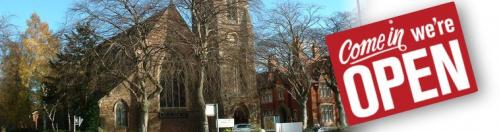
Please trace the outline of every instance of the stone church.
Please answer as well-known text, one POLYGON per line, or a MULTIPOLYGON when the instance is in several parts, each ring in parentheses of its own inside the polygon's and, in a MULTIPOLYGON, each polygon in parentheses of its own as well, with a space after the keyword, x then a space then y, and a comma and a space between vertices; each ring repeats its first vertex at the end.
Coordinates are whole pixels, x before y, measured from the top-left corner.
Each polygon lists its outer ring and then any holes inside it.
MULTIPOLYGON (((216 58, 231 58, 217 63, 210 63, 208 67, 210 74, 207 80, 209 85, 205 94, 205 99, 207 104, 218 104, 219 108, 219 118, 231 118, 235 119, 235 124, 244 123, 250 123, 254 127, 260 128, 259 99, 256 84, 256 78, 253 50, 253 37, 252 25, 248 9, 248 3, 244 2, 236 2, 239 0, 213 0, 212 8, 223 7, 218 5, 225 4, 226 13, 218 14, 211 27, 221 38, 228 41, 213 42, 211 45, 215 48, 217 52, 211 55, 216 58)), ((182 81, 186 77, 179 74, 171 74, 167 75, 162 73, 160 79, 165 88, 159 96, 150 101, 148 131, 179 132, 197 132, 195 125, 196 121, 194 116, 196 113, 192 106, 194 101, 193 92, 191 92, 192 87, 195 87, 194 82, 182 81)), ((99 80, 101 83, 97 86, 107 88, 109 92, 99 100, 101 127, 106 131, 135 131, 139 128, 138 123, 138 117, 137 103, 128 90, 125 82, 120 82, 106 83, 108 80, 99 80)), ((189 29, 188 23, 184 21, 175 4, 171 3, 167 8, 160 12, 152 16, 146 21, 155 26, 147 36, 149 41, 157 43, 176 42, 176 37, 174 32, 183 34, 185 36, 190 36, 194 35, 189 29)), ((214 130, 214 118, 209 116, 209 123, 211 130, 214 130)), ((184 57, 190 57, 189 51, 186 51, 184 57)))

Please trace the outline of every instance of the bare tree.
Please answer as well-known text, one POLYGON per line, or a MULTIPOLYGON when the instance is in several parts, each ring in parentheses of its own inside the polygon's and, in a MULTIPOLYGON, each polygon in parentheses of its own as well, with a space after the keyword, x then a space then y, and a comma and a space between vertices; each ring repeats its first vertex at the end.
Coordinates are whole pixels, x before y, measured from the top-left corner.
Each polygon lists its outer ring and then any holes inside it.
POLYGON ((139 131, 143 132, 147 132, 148 125, 150 100, 157 96, 163 88, 159 81, 159 74, 161 70, 161 65, 164 55, 164 48, 162 44, 150 42, 149 32, 154 28, 153 20, 148 19, 161 10, 165 8, 167 4, 164 0, 93 0, 89 1, 82 1, 78 3, 72 8, 73 12, 85 18, 84 21, 88 21, 96 26, 102 37, 107 38, 96 51, 98 63, 109 75, 123 81, 127 84, 126 88, 137 101, 139 105, 139 131), (152 83, 153 88, 150 88, 152 83))
POLYGON ((0 47, 2 51, 0 53, 0 57, 1 57, 5 56, 6 52, 5 52, 7 44, 12 42, 13 41, 12 38, 13 37, 15 32, 14 29, 14 24, 13 26, 10 22, 9 24, 9 17, 7 16, 0 16, 0 47))
MULTIPOLYGON (((347 127, 347 124, 345 119, 345 115, 342 102, 341 102, 339 89, 338 89, 337 85, 337 81, 334 75, 334 70, 328 54, 325 54, 325 57, 323 57, 323 61, 318 65, 321 67, 321 75, 324 79, 326 83, 327 86, 332 89, 332 90, 335 95, 335 100, 336 108, 339 112, 339 117, 335 120, 337 120, 337 125, 341 129, 347 127)), ((326 34, 329 34, 343 31, 344 30, 352 28, 355 21, 354 16, 353 18, 352 13, 348 12, 338 12, 333 15, 326 18, 324 21, 326 32, 326 34)), ((322 52, 327 53, 326 43, 321 49, 322 52)))
POLYGON ((51 122, 51 127, 53 131, 56 131, 55 123, 55 119, 57 111, 58 105, 61 103, 57 102, 53 105, 50 105, 44 104, 42 109, 44 110, 45 114, 47 114, 47 116, 51 122))
POLYGON ((326 29, 328 33, 334 33, 342 31, 353 27, 356 19, 355 18, 352 14, 351 12, 337 12, 332 15, 328 17, 327 16, 325 20, 324 18, 324 29, 326 29))
POLYGON ((316 35, 314 28, 319 24, 320 18, 317 14, 318 7, 306 5, 302 3, 287 1, 278 4, 275 8, 268 11, 268 18, 264 18, 262 28, 268 31, 266 36, 270 36, 263 39, 267 46, 260 49, 277 58, 279 63, 278 68, 282 74, 280 74, 282 79, 284 79, 290 86, 287 90, 293 99, 297 101, 300 107, 300 121, 304 123, 304 128, 308 128, 307 104, 311 87, 318 76, 314 76, 319 72, 312 64, 320 60, 317 50, 318 40, 314 35, 316 35))
POLYGON ((279 3, 276 8, 268 11, 269 15, 263 21, 262 26, 259 26, 260 31, 258 35, 259 39, 256 46, 257 52, 257 60, 263 65, 267 65, 266 61, 270 59, 276 59, 279 63, 274 65, 280 73, 282 79, 289 83, 290 87, 288 91, 294 100, 296 100, 301 108, 301 120, 304 124, 304 128, 308 126, 307 119, 307 102, 310 95, 310 89, 315 82, 318 81, 320 76, 324 79, 328 87, 330 87, 335 95, 335 103, 340 116, 336 119, 339 127, 346 128, 344 113, 332 68, 324 38, 325 35, 351 28, 354 20, 350 12, 338 12, 331 16, 322 19, 317 15, 318 7, 310 6, 298 3, 288 1, 288 2, 279 3))

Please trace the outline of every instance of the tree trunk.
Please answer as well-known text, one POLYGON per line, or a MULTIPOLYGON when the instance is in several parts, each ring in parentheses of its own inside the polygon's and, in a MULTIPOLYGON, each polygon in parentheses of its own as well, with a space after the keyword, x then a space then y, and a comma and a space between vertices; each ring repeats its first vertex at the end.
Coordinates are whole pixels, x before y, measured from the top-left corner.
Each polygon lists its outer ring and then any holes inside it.
MULTIPOLYGON (((198 98, 196 99, 198 103, 197 104, 197 108, 195 108, 200 110, 196 113, 198 113, 198 117, 199 123, 198 130, 195 131, 204 132, 209 132, 209 128, 208 119, 205 113, 205 102, 203 98, 198 98)), ((202 94, 204 93, 202 92, 201 92, 202 94)))
POLYGON ((72 130, 71 117, 70 113, 69 112, 69 106, 68 108, 67 116, 68 122, 68 131, 71 132, 72 130))
POLYGON ((307 103, 307 99, 305 99, 299 102, 300 104, 299 103, 300 111, 300 119, 303 124, 303 129, 309 128, 308 127, 308 116, 307 103))
POLYGON ((42 118, 43 122, 43 127, 42 125, 43 130, 46 130, 47 128, 47 115, 45 112, 42 117, 43 119, 42 118))
POLYGON ((143 96, 144 99, 141 101, 140 106, 141 104, 140 108, 140 112, 139 116, 140 119, 139 126, 140 124, 139 128, 139 132, 147 132, 148 127, 149 113, 149 99, 148 101, 147 96, 143 96))
MULTIPOLYGON (((330 77, 326 77, 326 74, 325 77, 326 78, 331 78, 327 80, 327 86, 331 88, 333 92, 335 97, 334 99, 336 107, 336 108, 338 111, 338 121, 336 118, 337 123, 335 124, 341 129, 345 128, 349 125, 346 122, 345 118, 345 114, 341 100, 340 93, 338 87, 335 85, 336 81, 334 78, 333 70, 329 69, 331 70, 327 71, 327 76, 329 76, 330 77)), ((326 68, 330 68, 331 67, 331 63, 332 62, 328 61, 326 63, 326 68)))
POLYGON ((56 129, 54 123, 54 118, 55 120, 54 116, 55 117, 53 113, 51 112, 49 112, 48 117, 49 115, 49 119, 51 123, 51 127, 54 132, 56 129))
POLYGON ((196 110, 200 110, 196 113, 198 113, 198 121, 197 131, 202 132, 209 132, 208 120, 205 112, 205 108, 204 91, 206 72, 205 66, 203 65, 201 65, 200 72, 200 80, 199 87, 196 88, 195 93, 195 106, 194 106, 196 110))
POLYGON ((335 98, 335 103, 338 111, 339 117, 339 128, 342 129, 346 127, 347 127, 347 123, 346 123, 344 110, 342 104, 340 100, 340 96, 339 92, 337 88, 333 88, 336 90, 334 90, 335 98))
POLYGON ((54 121, 52 119, 51 122, 52 130, 55 131, 56 129, 54 123, 54 121))

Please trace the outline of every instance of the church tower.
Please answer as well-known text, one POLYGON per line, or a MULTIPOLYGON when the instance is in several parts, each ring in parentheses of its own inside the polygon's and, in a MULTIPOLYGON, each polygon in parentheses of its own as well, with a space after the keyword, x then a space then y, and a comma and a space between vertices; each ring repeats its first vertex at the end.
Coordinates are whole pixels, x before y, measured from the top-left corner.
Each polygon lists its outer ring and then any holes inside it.
POLYGON ((215 21, 214 27, 216 30, 220 40, 215 44, 218 49, 218 53, 219 63, 218 68, 220 84, 218 100, 220 110, 224 110, 220 113, 222 118, 235 118, 235 124, 245 123, 249 123, 256 127, 260 127, 259 106, 259 98, 256 85, 256 77, 254 59, 253 36, 252 24, 249 12, 249 5, 248 0, 214 0, 213 8, 222 8, 215 21))

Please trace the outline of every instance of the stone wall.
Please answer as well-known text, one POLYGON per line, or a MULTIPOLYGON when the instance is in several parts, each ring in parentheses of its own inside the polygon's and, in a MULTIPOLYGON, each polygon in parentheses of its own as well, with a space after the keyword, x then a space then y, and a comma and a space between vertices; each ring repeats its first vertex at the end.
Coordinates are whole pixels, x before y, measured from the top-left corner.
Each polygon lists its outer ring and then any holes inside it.
POLYGON ((130 95, 130 94, 125 87, 124 89, 125 84, 123 83, 117 87, 113 89, 104 97, 99 100, 101 126, 104 130, 111 131, 127 131, 128 128, 132 128, 128 130, 136 130, 133 128, 137 128, 135 121, 135 113, 131 106, 132 102, 130 95), (128 127, 126 128, 120 128, 116 127, 115 118, 115 104, 120 101, 124 101, 127 106, 128 115, 127 113, 128 121, 128 127))
MULTIPOLYGON (((128 87, 127 83, 124 82, 109 92, 109 94, 99 100, 101 126, 104 130, 109 131, 132 131, 132 132, 136 131, 139 127, 138 125, 140 117, 139 116, 139 105, 135 99, 132 96, 126 87, 128 87), (120 128, 116 126, 115 117, 115 106, 119 101, 123 101, 127 106, 127 110, 128 124, 126 128, 120 128)), ((149 117, 148 130, 160 130, 161 121, 159 118, 158 109, 159 111, 159 98, 155 98, 149 101, 150 105, 149 110, 149 117)))

